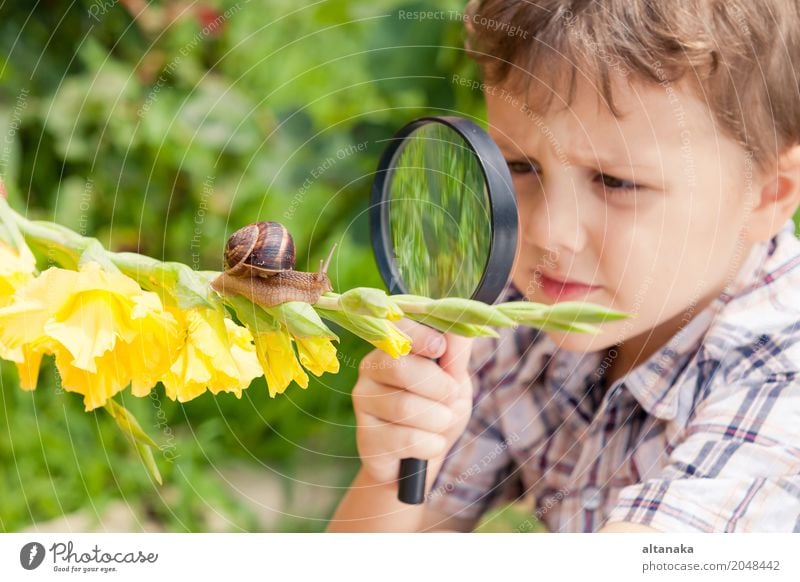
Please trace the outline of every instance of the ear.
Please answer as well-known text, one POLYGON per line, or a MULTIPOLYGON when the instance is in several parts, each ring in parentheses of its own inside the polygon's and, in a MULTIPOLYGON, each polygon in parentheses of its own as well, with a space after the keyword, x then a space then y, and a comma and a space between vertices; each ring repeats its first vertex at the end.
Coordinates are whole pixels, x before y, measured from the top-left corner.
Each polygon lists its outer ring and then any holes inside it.
POLYGON ((767 241, 773 237, 794 214, 800 204, 800 145, 794 145, 783 151, 769 174, 762 174, 761 187, 756 204, 751 210, 748 222, 748 238, 755 242, 767 241))

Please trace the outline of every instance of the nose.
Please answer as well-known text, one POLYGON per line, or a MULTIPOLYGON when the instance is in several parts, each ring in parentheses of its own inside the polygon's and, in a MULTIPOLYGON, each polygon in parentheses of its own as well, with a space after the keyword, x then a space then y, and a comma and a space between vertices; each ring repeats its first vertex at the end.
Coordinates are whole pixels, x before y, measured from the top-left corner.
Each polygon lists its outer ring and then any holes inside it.
POLYGON ((523 193, 523 197, 530 202, 520 204, 522 236, 523 241, 527 244, 536 246, 546 253, 573 255, 580 253, 586 246, 588 237, 584 222, 584 212, 579 203, 580 195, 577 185, 568 175, 550 176, 543 177, 536 193, 523 193))

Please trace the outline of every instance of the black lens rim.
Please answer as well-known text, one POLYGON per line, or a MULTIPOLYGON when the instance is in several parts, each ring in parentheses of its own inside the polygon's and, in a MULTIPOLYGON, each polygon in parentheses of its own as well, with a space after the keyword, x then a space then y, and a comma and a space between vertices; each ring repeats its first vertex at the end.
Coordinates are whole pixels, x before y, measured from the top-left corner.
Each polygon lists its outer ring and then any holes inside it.
POLYGON ((403 294, 408 292, 398 274, 394 259, 389 225, 386 183, 392 169, 391 165, 404 140, 420 127, 429 123, 440 123, 457 132, 477 156, 488 190, 492 234, 489 253, 483 275, 471 299, 491 304, 497 300, 510 279, 515 256, 518 232, 518 214, 512 179, 505 160, 497 145, 483 129, 471 120, 456 116, 425 116, 413 120, 396 132, 381 156, 373 182, 369 215, 372 244, 378 268, 390 294, 403 294))

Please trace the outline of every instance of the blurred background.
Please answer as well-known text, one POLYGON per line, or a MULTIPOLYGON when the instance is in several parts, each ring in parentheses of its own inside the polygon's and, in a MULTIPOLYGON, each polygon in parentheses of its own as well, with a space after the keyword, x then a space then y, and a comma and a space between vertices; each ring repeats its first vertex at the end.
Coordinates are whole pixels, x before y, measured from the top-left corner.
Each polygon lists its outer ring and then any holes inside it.
MULTIPOLYGON (((478 79, 476 68, 463 52, 462 0, 439 0, 436 5, 395 1, 197 0, 165 2, 138 0, 5 2, 0 9, 0 169, 12 206, 31 217, 56 221, 97 239, 110 249, 133 251, 203 269, 221 270, 222 246, 230 232, 255 220, 277 220, 291 229, 298 249, 297 270, 313 270, 335 241, 340 245, 329 273, 337 291, 361 285, 383 287, 369 246, 367 210, 371 178, 386 139, 405 123, 424 114, 455 114, 485 119, 481 93, 453 79, 478 79), (413 12, 439 10, 440 18, 419 18, 413 12)), ((293 384, 285 394, 270 400, 262 377, 242 397, 205 395, 184 405, 167 400, 160 384, 151 398, 123 400, 163 449, 157 459, 165 485, 155 486, 108 414, 101 410, 84 414, 81 396, 60 390, 54 367, 46 361, 35 393, 21 392, 13 366, 2 362, 0 393, 0 531, 40 530, 111 531, 320 531, 358 467, 350 395, 360 359, 372 347, 339 328, 341 373, 313 378, 305 391, 293 384)))

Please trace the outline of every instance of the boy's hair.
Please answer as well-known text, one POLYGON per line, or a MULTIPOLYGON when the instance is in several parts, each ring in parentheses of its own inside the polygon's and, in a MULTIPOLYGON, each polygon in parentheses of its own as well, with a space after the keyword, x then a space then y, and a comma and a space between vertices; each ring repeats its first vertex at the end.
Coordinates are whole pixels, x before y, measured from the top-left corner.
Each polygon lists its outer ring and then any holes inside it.
MULTIPOLYGON (((614 76, 660 84, 670 91, 672 82, 687 82, 710 109, 718 125, 751 152, 756 164, 765 170, 783 149, 800 142, 800 93, 795 63, 800 63, 800 0, 470 0, 465 10, 466 46, 469 53, 479 64, 485 83, 496 86, 504 83, 527 94, 533 79, 538 87, 563 88, 567 90, 567 105, 573 100, 577 76, 597 86, 599 96, 617 116, 611 89, 614 76)), ((554 91, 538 91, 537 103, 529 106, 539 111, 549 106, 554 91)))

